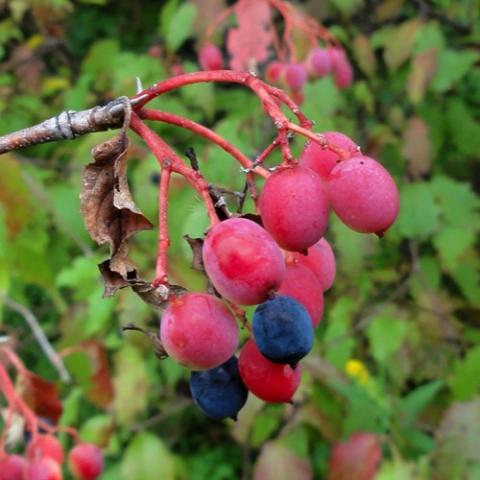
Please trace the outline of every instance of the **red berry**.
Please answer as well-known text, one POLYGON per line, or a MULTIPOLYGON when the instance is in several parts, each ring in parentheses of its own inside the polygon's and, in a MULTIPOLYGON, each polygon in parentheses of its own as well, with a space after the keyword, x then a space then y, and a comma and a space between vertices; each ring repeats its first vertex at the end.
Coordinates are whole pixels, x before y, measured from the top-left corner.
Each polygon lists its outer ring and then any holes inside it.
POLYGON ((12 454, 4 456, 0 461, 0 480, 23 480, 24 476, 24 473, 27 463, 25 459, 19 455, 12 454))
POLYGON ((324 302, 323 295, 323 291, 319 282, 315 275, 311 270, 304 266, 299 264, 287 264, 287 265, 284 279, 277 293, 293 298, 303 305, 309 314, 314 328, 318 325, 323 315, 324 302))
POLYGON ((254 305, 262 302, 268 298, 269 293, 277 289, 282 281, 285 269, 282 253, 268 232, 254 222, 246 219, 238 218, 232 218, 221 222, 210 229, 205 239, 202 252, 205 269, 216 290, 224 297, 240 305, 254 305))
POLYGON ((286 66, 285 73, 285 79, 288 86, 291 90, 296 91, 301 90, 305 84, 308 76, 306 68, 301 64, 295 63, 291 63, 286 66))
POLYGON ((357 156, 341 162, 332 170, 328 182, 328 192, 333 210, 342 221, 353 230, 364 233, 375 233, 381 237, 395 220, 398 214, 399 206, 399 197, 397 188, 390 174, 381 164, 366 156, 357 156))
POLYGON ((308 69, 310 73, 313 77, 320 77, 324 76, 330 72, 332 67, 331 63, 331 59, 329 54, 327 50, 322 48, 316 48, 310 51, 307 61, 308 69))
POLYGON ((203 70, 219 70, 223 68, 223 57, 221 52, 219 48, 211 43, 206 43, 201 49, 199 53, 199 62, 203 70))
MULTIPOLYGON (((299 164, 315 171, 323 182, 327 180, 331 171, 337 164, 339 157, 335 152, 327 148, 323 147, 319 144, 313 141, 306 144, 300 158, 299 164)), ((358 148, 356 144, 347 136, 338 132, 330 131, 321 133, 329 143, 343 150, 355 152, 358 148)))
POLYGON ((360 432, 352 435, 349 439, 334 446, 331 453, 329 464, 328 480, 373 480, 376 475, 378 467, 382 457, 382 452, 381 447, 377 438, 374 434, 360 432))
POLYGON ((95 480, 103 472, 103 456, 100 450, 96 445, 89 443, 80 443, 71 450, 69 454, 69 466, 76 479, 81 480, 95 480))
POLYGON ((334 253, 330 245, 323 237, 320 241, 308 249, 307 256, 300 253, 294 253, 295 258, 299 264, 309 268, 316 276, 321 286, 323 291, 328 290, 332 285, 335 279, 336 273, 336 265, 334 253))
POLYGON ((320 178, 310 169, 298 165, 291 167, 281 168, 274 172, 266 181, 259 202, 259 207, 264 227, 283 249, 294 251, 304 251, 319 240, 325 232, 328 222, 328 214, 327 201, 320 178))
POLYGON ((241 378, 249 390, 255 395, 265 401, 277 403, 290 401, 300 382, 301 373, 299 365, 294 370, 288 365, 273 363, 262 355, 252 339, 246 342, 241 351, 239 359, 239 366, 241 378))
POLYGON ((347 88, 352 83, 353 77, 353 71, 349 61, 345 53, 342 49, 336 48, 331 48, 328 50, 330 57, 334 78, 336 85, 341 89, 347 88))
POLYGON ((172 299, 161 319, 160 334, 162 344, 169 355, 178 362, 192 369, 199 370, 215 368, 228 360, 236 352, 239 337, 237 324, 229 309, 218 299, 214 296, 202 293, 190 293, 172 299))
POLYGON ((267 66, 265 70, 265 80, 269 83, 277 84, 281 82, 285 67, 283 63, 277 60, 270 62, 267 66))
POLYGON ((35 440, 32 440, 28 445, 26 452, 27 459, 31 460, 35 460, 43 457, 47 457, 52 459, 60 465, 64 462, 64 451, 62 445, 56 437, 48 434, 38 435, 35 440))
POLYGON ((24 476, 25 480, 62 480, 62 473, 60 465, 51 458, 44 457, 39 459, 31 461, 26 467, 24 476))

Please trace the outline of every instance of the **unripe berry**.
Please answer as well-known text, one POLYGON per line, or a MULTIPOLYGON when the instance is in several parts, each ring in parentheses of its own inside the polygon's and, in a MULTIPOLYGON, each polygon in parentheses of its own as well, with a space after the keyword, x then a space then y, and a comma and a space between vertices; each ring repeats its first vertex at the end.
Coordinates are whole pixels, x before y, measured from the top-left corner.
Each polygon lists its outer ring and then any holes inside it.
POLYGON ((364 156, 357 156, 340 162, 332 171, 328 179, 328 193, 332 208, 340 219, 353 230, 364 233, 375 233, 380 236, 387 230, 397 217, 399 208, 399 197, 396 185, 389 173, 382 165, 371 158, 364 156))
POLYGON ((352 83, 353 77, 353 71, 350 63, 344 51, 341 49, 335 47, 328 50, 332 66, 332 70, 334 77, 335 82, 339 89, 343 89, 347 88, 352 83))
POLYGON ((45 457, 50 458, 60 465, 64 462, 64 451, 62 446, 58 439, 52 435, 48 434, 38 435, 35 441, 33 440, 29 443, 26 452, 26 457, 30 460, 34 460, 45 457))
POLYGON ((44 457, 37 460, 34 460, 27 464, 24 475, 25 480, 62 480, 62 473, 60 465, 51 458, 44 457))
POLYGON ((24 480, 24 472, 26 468, 27 463, 25 459, 19 455, 7 455, 0 460, 0 480, 24 480))
POLYGON ((305 84, 308 76, 306 68, 301 64, 295 63, 291 63, 286 66, 285 73, 285 79, 288 86, 291 90, 296 91, 301 90, 305 84))
POLYGON ((161 319, 160 335, 163 346, 167 352, 173 359, 190 368, 197 370, 201 370, 214 368, 225 362, 234 355, 238 345, 238 329, 235 319, 227 307, 217 298, 211 295, 202 293, 191 293, 171 299, 161 319))
POLYGON ((265 70, 265 78, 268 83, 276 84, 280 83, 284 74, 285 67, 283 63, 277 60, 270 62, 267 66, 265 70))
POLYGON ((219 48, 213 44, 207 42, 201 49, 199 53, 199 62, 203 70, 219 70, 223 68, 223 57, 221 52, 219 48))
POLYGON ((284 260, 281 251, 269 233, 256 223, 250 220, 241 218, 231 218, 219 223, 209 230, 204 242, 202 252, 205 269, 216 290, 224 297, 240 305, 254 305, 266 300, 271 292, 278 288, 283 278, 285 270, 284 260))
POLYGON ((96 480, 103 470, 103 455, 96 445, 89 443, 80 443, 71 450, 69 454, 69 467, 76 479, 81 480, 96 480))
POLYGON ((332 67, 331 63, 331 59, 329 54, 327 50, 322 48, 316 48, 311 51, 307 59, 307 64, 309 72, 312 76, 318 78, 326 75, 330 72, 332 67))

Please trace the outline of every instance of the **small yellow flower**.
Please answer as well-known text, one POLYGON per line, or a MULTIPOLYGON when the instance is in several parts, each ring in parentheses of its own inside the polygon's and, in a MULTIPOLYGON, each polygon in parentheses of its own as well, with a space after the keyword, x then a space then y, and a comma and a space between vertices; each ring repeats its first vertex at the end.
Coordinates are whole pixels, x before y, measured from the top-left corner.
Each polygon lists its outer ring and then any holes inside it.
POLYGON ((358 381, 359 384, 364 385, 368 384, 370 381, 370 375, 366 367, 362 361, 351 359, 347 361, 344 369, 346 374, 350 377, 358 381))

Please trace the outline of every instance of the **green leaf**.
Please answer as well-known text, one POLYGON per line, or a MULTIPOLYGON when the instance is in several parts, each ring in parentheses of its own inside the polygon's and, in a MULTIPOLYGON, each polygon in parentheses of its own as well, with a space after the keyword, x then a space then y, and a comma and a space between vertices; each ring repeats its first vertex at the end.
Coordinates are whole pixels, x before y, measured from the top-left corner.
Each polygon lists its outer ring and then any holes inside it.
POLYGON ((478 52, 471 50, 455 51, 457 50, 445 50, 440 53, 438 60, 438 67, 431 86, 434 91, 441 93, 453 87, 472 67, 476 63, 480 57, 478 52))
POLYGON ((480 393, 480 346, 477 346, 467 352, 465 358, 456 361, 454 365, 452 375, 449 380, 449 385, 456 400, 463 401, 469 400, 476 393, 480 393))
POLYGON ((431 186, 429 184, 420 182, 405 185, 401 190, 400 196, 401 200, 400 214, 396 222, 397 227, 402 235, 407 238, 411 238, 421 240, 425 240, 438 229, 439 217, 439 209, 436 203, 431 186))
POLYGON ((170 19, 169 22, 166 37, 166 43, 170 50, 174 52, 180 47, 187 38, 189 38, 192 32, 192 27, 197 11, 197 7, 192 3, 184 3, 175 13, 170 19))
POLYGON ((449 139, 461 154, 466 155, 476 155, 480 149, 480 125, 464 101, 457 97, 452 97, 449 101, 447 106, 446 119, 450 134, 449 139))
POLYGON ((347 361, 351 356, 354 344, 353 340, 349 334, 353 314, 356 310, 357 304, 352 298, 344 297, 339 299, 335 305, 329 310, 327 322, 327 327, 324 338, 324 344, 326 348, 325 358, 342 371, 347 361))
POLYGON ((405 397, 401 398, 395 410, 396 415, 400 417, 403 424, 410 427, 417 418, 422 412, 433 400, 437 394, 444 385, 444 380, 435 380, 419 387, 408 393, 405 397))
POLYGON ((421 32, 422 22, 417 19, 413 19, 404 22, 391 31, 387 42, 385 46, 384 55, 385 61, 390 70, 397 70, 411 55, 417 34, 421 32))
POLYGON ((175 465, 173 456, 159 437, 148 432, 143 432, 137 434, 130 442, 122 459, 121 472, 123 480, 175 480, 175 465))
POLYGON ((477 308, 480 308, 480 297, 479 293, 480 289, 480 275, 479 262, 477 259, 476 261, 462 262, 457 265, 454 269, 449 271, 450 274, 459 286, 463 294, 471 304, 477 308))
MULTIPOLYGON (((135 348, 126 344, 115 354, 115 370, 114 385, 115 389, 114 408, 118 422, 123 425, 130 425, 135 419, 140 412, 144 412, 147 406, 149 386, 151 381, 147 370, 144 356, 135 348)), ((131 477, 134 478, 142 478, 140 477, 131 477)))
POLYGON ((408 325, 406 321, 394 316, 387 311, 375 317, 368 326, 367 333, 371 349, 373 355, 379 363, 385 363, 401 346, 407 333, 408 325))
POLYGON ((441 257, 443 266, 447 269, 454 269, 458 263, 459 258, 467 249, 474 245, 476 238, 476 236, 474 232, 458 227, 444 227, 433 239, 433 243, 441 257))

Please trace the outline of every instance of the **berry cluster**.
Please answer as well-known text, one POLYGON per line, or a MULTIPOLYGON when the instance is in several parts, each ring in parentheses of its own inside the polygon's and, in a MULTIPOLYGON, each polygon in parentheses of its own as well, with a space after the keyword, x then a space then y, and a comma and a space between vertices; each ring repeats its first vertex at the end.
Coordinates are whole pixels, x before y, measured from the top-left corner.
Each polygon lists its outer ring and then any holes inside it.
POLYGON ((220 13, 206 34, 198 55, 199 64, 203 70, 218 70, 229 67, 235 70, 246 70, 258 73, 263 72, 263 76, 267 82, 288 89, 295 101, 300 104, 303 102, 303 90, 308 79, 316 79, 331 74, 338 89, 346 89, 353 81, 353 69, 343 48, 327 29, 290 3, 282 0, 259 0, 259 4, 263 3, 263 7, 258 6, 258 12, 245 0, 238 0, 232 7, 220 13), (220 48, 213 43, 211 38, 215 29, 224 22, 231 10, 235 13, 238 24, 238 28, 229 28, 227 35, 226 49, 230 57, 226 62, 220 48), (258 50, 246 46, 242 49, 242 43, 249 45, 249 37, 254 29, 253 23, 257 22, 263 35, 258 50), (279 14, 283 24, 283 31, 277 31, 278 26, 272 19, 279 14))
MULTIPOLYGON (((65 459, 64 449, 55 436, 48 434, 40 434, 32 438, 27 447, 24 458, 20 455, 3 453, 0 457, 0 480, 62 480, 62 465, 65 459)), ((69 452, 68 459, 69 468, 75 479, 80 480, 96 480, 103 471, 103 457, 98 447, 89 443, 79 443, 69 452)))
POLYGON ((172 297, 161 321, 160 337, 166 352, 174 359, 192 370, 190 385, 193 398, 202 411, 214 419, 235 417, 246 401, 248 391, 268 402, 289 402, 300 383, 301 367, 299 363, 312 349, 315 329, 323 316, 324 292, 332 286, 336 270, 334 254, 324 235, 327 230, 329 211, 333 211, 346 225, 357 232, 383 234, 395 220, 400 206, 395 182, 380 163, 362 154, 352 140, 339 132, 327 132, 322 135, 330 144, 329 150, 314 142, 307 143, 298 162, 282 163, 266 180, 257 203, 259 217, 235 216, 216 222, 206 234, 202 248, 203 266, 216 294, 190 293, 172 297), (239 333, 233 312, 238 313, 239 306, 256 305, 251 326, 247 324, 250 337, 242 347, 238 361, 235 355, 239 345, 239 333))

